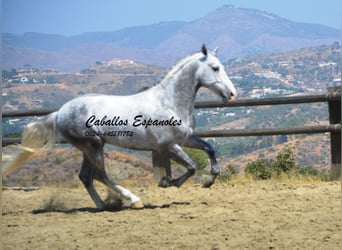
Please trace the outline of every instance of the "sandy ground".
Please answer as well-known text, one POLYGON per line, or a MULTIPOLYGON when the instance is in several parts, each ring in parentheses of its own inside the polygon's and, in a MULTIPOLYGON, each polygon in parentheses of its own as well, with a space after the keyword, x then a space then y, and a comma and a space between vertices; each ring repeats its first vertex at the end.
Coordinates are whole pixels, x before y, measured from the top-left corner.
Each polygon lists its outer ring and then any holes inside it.
MULTIPOLYGON (((130 189, 141 197, 147 207, 137 210, 126 208, 116 211, 95 212, 93 204, 84 188, 43 187, 36 191, 25 191, 3 190, 2 205, 3 249, 341 249, 341 182, 296 184, 265 182, 258 182, 245 184, 231 185, 219 183, 206 190, 199 185, 190 183, 180 188, 173 188, 164 189, 153 186, 134 186, 130 189)), ((102 195, 106 195, 106 189, 100 186, 102 195)))

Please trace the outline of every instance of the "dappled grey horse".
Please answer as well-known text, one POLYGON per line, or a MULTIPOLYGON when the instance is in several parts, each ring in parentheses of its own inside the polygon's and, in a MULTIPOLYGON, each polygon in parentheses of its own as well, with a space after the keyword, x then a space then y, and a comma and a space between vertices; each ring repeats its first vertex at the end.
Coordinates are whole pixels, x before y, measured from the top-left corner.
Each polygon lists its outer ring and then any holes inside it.
POLYGON ((169 162, 163 160, 171 157, 184 166, 187 170, 184 174, 174 180, 168 177, 161 179, 160 186, 181 186, 195 171, 195 164, 183 150, 182 145, 203 149, 209 154, 211 161, 211 177, 209 181, 210 186, 219 172, 213 150, 209 144, 195 135, 191 126, 194 103, 197 91, 202 86, 208 88, 221 97, 224 101, 233 100, 237 94, 233 85, 216 55, 216 51, 210 52, 203 45, 201 51, 180 60, 168 73, 160 83, 145 91, 129 96, 99 95, 86 95, 75 98, 65 104, 57 111, 27 125, 23 133, 20 154, 3 170, 3 176, 19 167, 34 152, 51 149, 59 140, 65 140, 83 152, 83 162, 79 176, 98 209, 104 209, 105 205, 92 184, 94 179, 101 182, 118 193, 121 197, 130 201, 134 208, 144 207, 141 199, 128 190, 116 184, 106 176, 104 162, 104 144, 108 143, 126 148, 140 150, 149 150, 153 152, 153 162, 155 166, 162 166, 166 171, 167 176, 170 169, 169 162))

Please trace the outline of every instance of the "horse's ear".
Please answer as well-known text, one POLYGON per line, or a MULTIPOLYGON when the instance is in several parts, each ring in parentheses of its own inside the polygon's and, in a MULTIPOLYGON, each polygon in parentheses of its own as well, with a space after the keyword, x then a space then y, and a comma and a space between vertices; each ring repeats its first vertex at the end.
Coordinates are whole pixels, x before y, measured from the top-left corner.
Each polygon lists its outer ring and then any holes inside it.
POLYGON ((206 47, 205 44, 203 44, 201 50, 202 53, 206 56, 207 56, 208 52, 206 47))
POLYGON ((220 47, 216 47, 213 52, 215 56, 217 55, 219 48, 220 47))

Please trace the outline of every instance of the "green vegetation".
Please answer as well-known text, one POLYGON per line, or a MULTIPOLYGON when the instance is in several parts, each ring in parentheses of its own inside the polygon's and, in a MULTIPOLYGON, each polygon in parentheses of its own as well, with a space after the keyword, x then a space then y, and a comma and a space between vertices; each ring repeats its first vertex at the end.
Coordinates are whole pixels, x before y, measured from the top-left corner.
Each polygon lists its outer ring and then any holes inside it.
POLYGON ((225 182, 230 181, 235 178, 237 177, 237 175, 239 172, 237 168, 231 165, 230 165, 223 171, 222 171, 218 178, 219 181, 225 182))
POLYGON ((261 180, 269 179, 272 177, 272 173, 276 171, 275 170, 272 165, 273 165, 271 160, 263 159, 258 159, 250 163, 248 163, 245 169, 246 174, 250 174, 254 179, 261 180))
POLYGON ((231 165, 229 165, 223 170, 218 178, 219 181, 224 182, 228 182, 233 185, 238 184, 249 183, 255 181, 264 181, 264 180, 292 182, 303 182, 330 181, 331 179, 330 173, 326 171, 319 170, 310 166, 300 168, 295 160, 295 156, 292 149, 287 146, 280 151, 274 159, 259 158, 247 164, 245 168, 245 175, 243 176, 239 175, 239 169, 231 165))
POLYGON ((305 167, 300 169, 295 161, 295 157, 293 152, 291 148, 286 147, 278 153, 275 159, 258 159, 250 163, 248 163, 245 169, 245 173, 250 176, 255 180, 281 179, 285 177, 289 178, 304 179, 314 179, 322 181, 326 181, 330 179, 328 173, 315 169, 311 167, 305 167))
POLYGON ((208 163, 208 158, 206 154, 201 150, 189 148, 183 148, 183 149, 190 157, 196 164, 197 166, 197 170, 201 170, 200 171, 207 167, 208 163))

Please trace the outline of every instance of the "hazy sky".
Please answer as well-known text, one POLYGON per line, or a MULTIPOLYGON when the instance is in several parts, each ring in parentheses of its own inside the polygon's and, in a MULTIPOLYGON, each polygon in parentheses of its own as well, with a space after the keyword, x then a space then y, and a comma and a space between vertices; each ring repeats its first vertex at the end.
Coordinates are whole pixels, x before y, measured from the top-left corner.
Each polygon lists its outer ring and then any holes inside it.
POLYGON ((236 7, 253 8, 269 12, 294 21, 322 24, 341 29, 341 17, 342 7, 341 0, 203 0, 101 0, 2 0, 2 28, 3 32, 19 33, 30 32, 37 32, 54 34, 73 35, 93 31, 112 31, 131 26, 152 24, 164 21, 189 21, 197 19, 218 8, 226 4, 230 4, 236 7))

